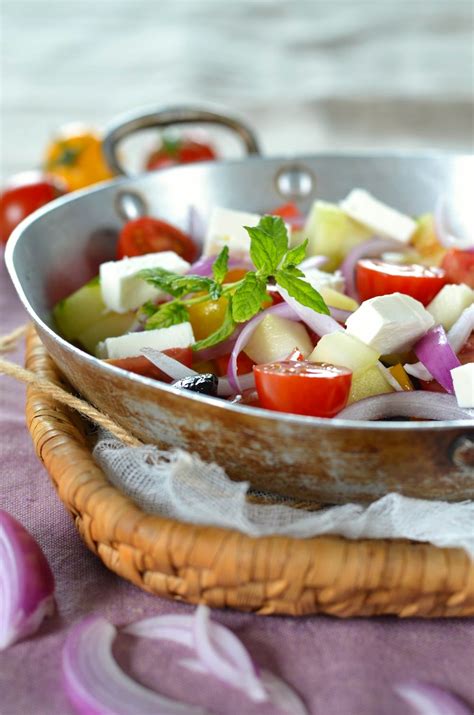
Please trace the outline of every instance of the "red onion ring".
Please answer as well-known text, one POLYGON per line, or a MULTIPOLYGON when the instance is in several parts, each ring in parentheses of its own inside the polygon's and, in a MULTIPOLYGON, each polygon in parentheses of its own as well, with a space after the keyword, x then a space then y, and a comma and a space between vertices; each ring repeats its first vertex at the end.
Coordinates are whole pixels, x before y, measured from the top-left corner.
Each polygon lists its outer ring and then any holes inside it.
MULTIPOLYGON (((435 229, 439 241, 446 249, 455 248, 463 250, 474 250, 474 224, 470 227, 464 228, 466 235, 462 236, 455 236, 450 225, 449 215, 450 209, 450 204, 446 197, 440 197, 437 202, 434 213, 435 229)), ((474 223, 474 216, 470 218, 474 223)), ((451 211, 455 208, 452 206, 451 211)))
POLYGON ((447 392, 453 394, 454 392, 451 370, 457 367, 461 364, 448 341, 444 328, 439 325, 432 328, 414 345, 413 350, 421 363, 424 365, 429 372, 447 392))
POLYGON ((417 715, 472 715, 472 710, 456 696, 452 693, 429 683, 425 683, 418 681, 411 681, 397 685, 394 689, 397 694, 410 706, 417 715))
POLYGON ((459 407, 455 398, 450 394, 418 391, 403 391, 379 395, 361 400, 352 404, 337 414, 336 419, 364 420, 375 420, 392 417, 415 417, 421 419, 444 420, 470 420, 474 423, 474 412, 459 407))
MULTIPOLYGON (((279 288, 280 294, 285 302, 299 318, 303 322, 313 331, 319 336, 343 330, 343 329, 333 317, 319 313, 308 307, 304 306, 295 299, 289 295, 285 289, 279 288)), ((345 315, 346 311, 340 311, 345 315)), ((336 311, 337 309, 332 309, 336 311)))
POLYGON ((4 510, 0 511, 0 651, 37 631, 44 618, 53 614, 55 609, 54 596, 54 578, 46 558, 37 543, 29 533, 20 523, 4 510))
POLYGON ((309 270, 314 268, 318 268, 328 262, 328 257, 323 255, 313 255, 315 256, 310 256, 304 259, 297 267, 302 271, 309 270))
POLYGON ((148 347, 143 347, 140 352, 153 364, 174 380, 179 380, 190 376, 194 376, 200 374, 191 368, 190 368, 160 351, 154 348, 148 347))
POLYGON ((167 715, 211 715, 208 711, 200 707, 170 699, 143 686, 123 672, 112 655, 112 645, 116 635, 116 628, 102 617, 92 616, 84 619, 74 626, 67 637, 62 656, 63 674, 67 693, 73 705, 81 715, 148 715, 163 713, 167 715))
POLYGON ((355 270, 358 261, 367 257, 378 257, 383 253, 394 249, 398 251, 406 251, 407 247, 399 241, 392 239, 386 239, 375 237, 355 246, 346 256, 340 268, 345 280, 345 290, 346 294, 358 301, 359 298, 355 283, 355 270))
MULTIPOLYGON (((197 275, 205 277, 212 277, 212 268, 217 256, 213 255, 214 256, 202 256, 194 263, 190 266, 186 273, 192 275, 197 275)), ((247 270, 256 270, 249 258, 245 256, 241 257, 237 256, 229 256, 228 267, 229 269, 240 268, 247 270)))

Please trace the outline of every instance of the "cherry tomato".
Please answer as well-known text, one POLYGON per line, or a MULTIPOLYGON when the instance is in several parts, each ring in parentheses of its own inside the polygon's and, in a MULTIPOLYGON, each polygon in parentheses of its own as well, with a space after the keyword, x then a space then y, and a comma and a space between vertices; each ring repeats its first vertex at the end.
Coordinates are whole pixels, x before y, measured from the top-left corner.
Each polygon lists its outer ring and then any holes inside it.
POLYGON ((306 361, 290 361, 285 361, 254 366, 254 371, 257 390, 261 406, 267 409, 291 413, 321 417, 332 417, 345 407, 348 399, 352 377, 352 372, 345 368, 322 363, 313 363, 306 361))
POLYGON ((356 269, 356 280, 357 288, 361 301, 382 295, 398 292, 406 294, 418 300, 424 305, 428 305, 435 296, 447 282, 445 271, 439 268, 429 268, 416 264, 408 265, 392 264, 373 259, 363 259, 358 262, 356 269))
POLYGON ((12 177, 8 182, 4 190, 0 195, 0 239, 5 244, 15 227, 26 217, 44 205, 65 193, 68 189, 64 184, 53 177, 36 171, 19 173, 12 177))
POLYGON ((464 283, 474 289, 474 251, 464 251, 457 249, 450 249, 446 254, 441 263, 441 267, 445 270, 448 283, 464 283))
POLYGON ((127 222, 120 233, 117 250, 118 259, 128 256, 135 256, 164 251, 174 251, 184 259, 190 262, 194 261, 197 256, 198 248, 189 236, 177 228, 161 220, 149 217, 143 217, 127 222))
POLYGON ((217 155, 213 147, 208 142, 194 140, 189 137, 183 137, 176 140, 164 138, 161 147, 151 153, 147 160, 146 167, 148 171, 159 169, 178 164, 182 164, 213 160, 217 159, 217 155))
MULTIPOLYGON (((240 352, 237 358, 237 375, 244 375, 252 372, 252 369, 255 363, 243 352, 240 352)), ((225 376, 227 373, 230 354, 226 354, 215 359, 215 363, 218 376, 225 376)))
POLYGON ((243 391, 243 393, 228 398, 230 402, 234 404, 238 404, 250 406, 261 407, 257 392, 254 388, 250 388, 243 391))
POLYGON ((292 228, 298 229, 302 228, 305 219, 303 215, 297 206, 294 202, 289 202, 282 205, 273 210, 271 214, 275 216, 279 216, 285 220, 292 228))
MULTIPOLYGON (((138 356, 119 359, 107 359, 106 362, 139 375, 169 383, 174 380, 164 373, 144 356, 138 356)), ((162 351, 167 355, 190 368, 192 364, 193 353, 191 348, 173 348, 162 351)))

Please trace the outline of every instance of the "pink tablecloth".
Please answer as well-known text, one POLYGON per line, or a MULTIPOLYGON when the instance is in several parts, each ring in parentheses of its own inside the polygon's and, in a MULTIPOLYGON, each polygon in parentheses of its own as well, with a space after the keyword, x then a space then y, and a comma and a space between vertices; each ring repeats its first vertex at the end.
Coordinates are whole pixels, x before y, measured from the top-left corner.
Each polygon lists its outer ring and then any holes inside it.
MULTIPOLYGON (((236 631, 259 664, 281 675, 298 690, 313 715, 407 715, 407 707, 391 690, 395 683, 415 677, 453 690, 474 705, 474 624, 466 620, 402 621, 390 618, 339 620, 327 617, 296 618, 262 617, 219 610, 214 617, 236 631)), ((53 569, 57 584, 58 614, 43 626, 36 636, 0 654, 0 715, 71 715, 73 711, 64 693, 61 682, 61 648, 69 626, 87 613, 101 613, 118 626, 151 614, 190 613, 190 607, 150 596, 112 574, 83 545, 34 452, 24 421, 24 388, 10 379, 0 376, 0 475, 0 507, 9 511, 25 525, 40 543, 53 569)), ((269 715, 274 709, 253 707, 236 693, 221 687, 218 682, 189 674, 177 665, 179 649, 163 643, 141 642, 121 635, 117 641, 117 655, 124 668, 145 684, 172 696, 205 705, 218 715, 269 715)), ((23 322, 26 318, 7 275, 0 255, 0 310, 2 335, 23 322)), ((19 350, 11 358, 21 362, 22 354, 19 350)))

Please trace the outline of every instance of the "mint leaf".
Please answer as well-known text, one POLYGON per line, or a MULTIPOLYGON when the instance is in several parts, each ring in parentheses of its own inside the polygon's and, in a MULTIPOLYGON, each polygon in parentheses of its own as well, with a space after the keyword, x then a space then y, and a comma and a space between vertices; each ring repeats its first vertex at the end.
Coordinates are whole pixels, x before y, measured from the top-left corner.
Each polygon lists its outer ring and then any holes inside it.
POLYGON ((228 298, 228 304, 224 320, 220 327, 213 333, 207 337, 194 343, 192 347, 193 351, 196 351, 209 348, 227 339, 234 331, 236 325, 232 317, 232 300, 230 296, 228 298))
POLYGON ((249 272, 235 291, 232 297, 232 317, 237 322, 244 322, 248 320, 260 311, 263 301, 268 298, 266 290, 266 280, 258 277, 254 272, 249 272))
POLYGON ((165 328, 178 324, 189 321, 189 315, 188 311, 184 305, 176 300, 168 303, 164 303, 160 305, 154 314, 148 318, 145 327, 146 330, 165 328))
POLYGON ((139 272, 138 276, 157 288, 176 298, 180 298, 186 294, 202 291, 210 291, 215 285, 213 280, 206 277, 190 275, 182 275, 173 273, 161 268, 154 268, 152 269, 146 269, 139 272))
POLYGON ((228 271, 229 250, 228 246, 224 246, 215 261, 212 267, 212 271, 215 282, 221 285, 228 271))
POLYGON ((287 291, 290 296, 296 299, 299 303, 312 309, 319 313, 325 314, 329 315, 329 310, 322 296, 308 283, 300 278, 295 276, 292 272, 282 269, 275 274, 276 282, 287 291))
POLYGON ((270 216, 264 216, 259 222, 258 227, 244 227, 251 238, 250 249, 250 256, 254 265, 258 271, 264 274, 269 275, 273 274, 277 269, 288 248, 288 238, 286 226, 280 217, 270 216))
POLYGON ((153 316, 159 309, 160 306, 158 305, 154 302, 150 300, 145 303, 141 306, 139 311, 141 315, 143 315, 149 317, 153 316))
POLYGON ((281 267, 283 269, 293 266, 295 267, 299 265, 305 258, 308 244, 308 238, 303 243, 289 250, 284 257, 281 267))

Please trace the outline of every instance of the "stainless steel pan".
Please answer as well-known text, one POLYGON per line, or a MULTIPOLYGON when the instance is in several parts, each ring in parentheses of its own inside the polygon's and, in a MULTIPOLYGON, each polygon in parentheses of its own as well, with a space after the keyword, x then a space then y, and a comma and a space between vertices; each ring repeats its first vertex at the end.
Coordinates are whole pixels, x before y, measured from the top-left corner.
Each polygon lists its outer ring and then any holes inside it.
POLYGON ((55 301, 71 292, 97 273, 98 263, 112 258, 123 212, 146 210, 185 229, 190 204, 206 215, 214 205, 263 213, 290 197, 306 212, 315 197, 337 201, 356 186, 364 187, 382 200, 412 215, 430 211, 440 193, 455 193, 458 186, 474 185, 474 158, 461 156, 415 155, 319 154, 295 158, 261 158, 253 132, 237 121, 206 112, 181 108, 128 117, 111 128, 105 143, 106 157, 118 173, 121 169, 116 146, 129 132, 145 127, 200 121, 221 123, 239 132, 251 157, 236 161, 188 165, 131 178, 121 178, 58 200, 21 224, 8 243, 6 258, 11 278, 48 351, 76 390, 143 440, 198 452, 204 459, 219 462, 234 479, 248 479, 255 488, 328 503, 340 503, 350 500, 372 500, 392 491, 414 496, 455 500, 474 497, 474 424, 470 422, 353 422, 302 417, 231 405, 224 401, 181 392, 174 388, 106 365, 63 340, 55 331, 50 310, 55 301))

